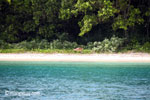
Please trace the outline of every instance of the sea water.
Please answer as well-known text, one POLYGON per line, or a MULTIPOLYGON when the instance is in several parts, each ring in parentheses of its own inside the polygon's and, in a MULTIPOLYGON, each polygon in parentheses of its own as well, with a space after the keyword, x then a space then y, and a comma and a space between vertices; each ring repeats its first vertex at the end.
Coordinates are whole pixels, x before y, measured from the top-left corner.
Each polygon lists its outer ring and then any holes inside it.
POLYGON ((150 100, 150 63, 109 63, 87 62, 0 62, 0 100, 150 100))

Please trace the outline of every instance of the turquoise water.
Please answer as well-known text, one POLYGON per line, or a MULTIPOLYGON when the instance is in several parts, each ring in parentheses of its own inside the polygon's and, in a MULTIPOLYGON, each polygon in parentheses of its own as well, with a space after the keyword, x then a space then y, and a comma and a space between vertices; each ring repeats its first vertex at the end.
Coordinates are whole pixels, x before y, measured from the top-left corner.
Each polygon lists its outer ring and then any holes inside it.
POLYGON ((0 62, 0 100, 150 100, 150 63, 121 63, 98 63, 78 62, 80 63, 74 62, 0 62))

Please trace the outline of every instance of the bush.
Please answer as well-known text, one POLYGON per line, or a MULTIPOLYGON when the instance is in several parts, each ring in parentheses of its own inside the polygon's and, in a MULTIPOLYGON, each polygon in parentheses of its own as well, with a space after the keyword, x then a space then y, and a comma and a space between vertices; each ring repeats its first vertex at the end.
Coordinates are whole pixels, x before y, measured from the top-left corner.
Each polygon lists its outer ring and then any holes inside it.
POLYGON ((141 51, 148 52, 150 52, 150 42, 148 42, 144 43, 145 44, 141 47, 141 51))
POLYGON ((50 49, 72 49, 78 47, 78 44, 76 42, 72 42, 66 41, 62 42, 58 40, 53 40, 50 44, 50 49))
MULTIPOLYGON (((121 46, 123 43, 123 39, 113 36, 111 39, 106 39, 101 42, 96 42, 98 41, 92 42, 87 43, 87 45, 79 45, 75 42, 63 41, 61 41, 57 39, 58 40, 54 40, 51 42, 46 41, 48 40, 40 40, 42 41, 37 40, 27 41, 23 41, 19 43, 14 43, 12 44, 6 43, 2 41, 0 41, 0 48, 3 49, 22 49, 26 50, 43 49, 66 49, 64 50, 69 49, 67 50, 72 49, 79 47, 86 49, 92 50, 96 52, 116 52, 120 45, 121 46)), ((150 48, 150 43, 146 43, 143 47, 143 49, 147 50, 147 46, 149 46, 150 48)))
POLYGON ((8 43, 7 43, 2 40, 0 40, 0 48, 3 49, 8 49, 13 47, 8 43))
POLYGON ((133 49, 131 50, 137 50, 138 52, 141 48, 141 46, 136 37, 135 37, 131 39, 131 43, 128 45, 133 49), (132 46, 130 46, 130 45, 131 45, 132 46))
POLYGON ((94 46, 92 42, 88 42, 86 48, 86 49, 90 49, 94 48, 94 46))
POLYGON ((28 50, 37 49, 38 47, 38 43, 34 40, 33 40, 29 42, 25 41, 23 41, 19 43, 11 44, 12 46, 13 44, 13 48, 16 49, 24 49, 28 50))
POLYGON ((61 41, 57 40, 54 40, 50 43, 51 49, 62 49, 63 47, 63 43, 62 45, 61 41))
POLYGON ((23 41, 19 43, 11 43, 13 44, 6 43, 2 41, 0 41, 0 49, 23 49, 27 50, 40 49, 73 49, 79 46, 76 42, 72 42, 66 41, 62 42, 59 40, 54 40, 51 42, 46 41, 48 40, 40 40, 42 41, 37 40, 34 40, 30 41, 23 41))
POLYGON ((38 49, 46 49, 50 48, 50 43, 46 40, 42 39, 44 40, 41 40, 38 44, 38 49))
POLYGON ((124 39, 113 36, 111 39, 106 39, 101 42, 97 42, 91 43, 91 42, 87 44, 89 47, 90 49, 91 47, 93 51, 98 52, 116 52, 120 45, 121 47, 122 43, 123 45, 124 39), (93 43, 93 47, 92 45, 93 43))
POLYGON ((59 40, 52 40, 54 41, 50 42, 49 47, 51 49, 73 49, 79 46, 76 42, 72 42, 66 41, 63 42, 59 40))
POLYGON ((79 46, 78 45, 76 42, 72 42, 72 43, 68 41, 64 41, 63 44, 63 49, 73 49, 79 46))

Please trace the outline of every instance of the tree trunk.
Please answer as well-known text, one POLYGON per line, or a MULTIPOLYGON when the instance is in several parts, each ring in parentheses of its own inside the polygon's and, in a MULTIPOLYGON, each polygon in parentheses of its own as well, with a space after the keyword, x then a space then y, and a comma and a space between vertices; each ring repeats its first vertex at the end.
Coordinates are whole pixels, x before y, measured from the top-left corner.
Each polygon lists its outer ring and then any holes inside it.
POLYGON ((150 37, 149 36, 149 28, 150 18, 148 18, 148 22, 146 28, 147 26, 147 39, 149 42, 150 37))
MULTIPOLYGON (((148 20, 147 24, 146 28, 147 26, 147 39, 149 42, 150 37, 149 34, 149 30, 150 20, 150 16, 148 16, 148 20)), ((150 8, 150 0, 148 1, 148 5, 150 8)))

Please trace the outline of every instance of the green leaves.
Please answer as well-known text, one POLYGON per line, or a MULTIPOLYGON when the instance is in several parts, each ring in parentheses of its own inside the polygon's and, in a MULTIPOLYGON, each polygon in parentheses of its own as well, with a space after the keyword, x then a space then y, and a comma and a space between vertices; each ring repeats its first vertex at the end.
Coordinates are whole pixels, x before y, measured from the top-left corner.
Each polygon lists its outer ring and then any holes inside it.
POLYGON ((119 28, 125 30, 127 30, 127 20, 123 18, 122 17, 121 15, 116 18, 115 19, 115 20, 112 26, 113 28, 113 30, 117 30, 119 28))
POLYGON ((82 1, 81 3, 81 0, 78 0, 76 4, 74 6, 76 9, 76 11, 85 13, 85 15, 88 11, 92 11, 93 9, 93 8, 89 1, 85 2, 82 1))
POLYGON ((71 16, 71 10, 69 9, 62 9, 61 7, 60 12, 59 18, 60 18, 64 20, 69 19, 71 16))
POLYGON ((36 34, 48 39, 48 38, 52 38, 52 37, 54 34, 56 30, 57 24, 58 20, 59 21, 58 17, 60 2, 59 2, 56 0, 42 0, 44 1, 38 0, 32 0, 33 17, 34 23, 35 25, 36 23, 36 34))
POLYGON ((150 16, 150 8, 147 8, 149 9, 145 12, 145 16, 150 16))
POLYGON ((123 45, 124 39, 113 36, 114 37, 112 37, 109 39, 105 38, 107 39, 105 39, 101 42, 94 42, 93 45, 92 50, 96 52, 102 52, 100 53, 104 52, 108 52, 113 53, 111 52, 116 52, 120 45, 121 47, 122 43, 123 45))
POLYGON ((80 32, 79 36, 83 36, 85 33, 89 32, 92 28, 92 26, 97 24, 97 16, 95 15, 89 16, 91 15, 85 15, 83 19, 82 18, 81 22, 78 23, 81 28, 80 27, 81 32, 80 32))
POLYGON ((103 5, 103 6, 100 10, 99 8, 98 15, 98 16, 101 22, 103 22, 110 18, 111 16, 112 18, 117 11, 117 9, 112 6, 112 2, 108 0, 104 0, 103 5))
POLYGON ((102 22, 104 22, 115 15, 113 14, 117 12, 117 9, 114 8, 112 2, 109 0, 103 0, 99 1, 95 0, 91 1, 91 0, 90 1, 84 0, 77 0, 77 2, 76 3, 72 2, 72 6, 68 6, 70 7, 64 5, 63 3, 65 3, 63 2, 66 0, 62 1, 62 8, 60 10, 60 18, 64 20, 71 18, 71 16, 75 15, 74 16, 76 17, 80 15, 82 15, 83 16, 79 22, 78 23, 80 27, 80 31, 79 36, 82 36, 86 33, 90 32, 93 26, 94 26, 102 22))
POLYGON ((61 3, 61 7, 59 11, 59 18, 63 20, 67 20, 67 19, 71 18, 72 12, 71 14, 71 9, 74 3, 74 0, 62 0, 61 3))
POLYGON ((138 8, 134 8, 132 5, 129 9, 128 15, 120 15, 117 17, 116 17, 112 26, 114 30, 120 29, 127 30, 129 26, 130 27, 134 27, 136 23, 137 24, 141 24, 145 21, 144 20, 140 15, 141 13, 139 9, 138 8))
POLYGON ((11 0, 5 0, 10 4, 11 4, 11 0))
POLYGON ((10 42, 19 42, 25 40, 25 39, 30 40, 34 38, 39 38, 51 40, 59 38, 61 35, 69 40, 75 40, 79 41, 82 39, 86 41, 92 40, 91 37, 93 34, 93 40, 101 40, 105 37, 114 32, 117 34, 121 33, 125 30, 127 32, 132 32, 131 27, 139 26, 139 24, 142 24, 139 32, 143 32, 143 34, 149 36, 149 23, 150 9, 147 0, 141 4, 140 5, 141 1, 131 0, 0 0, 0 39, 10 42), (90 33, 83 38, 77 36, 83 36, 88 33, 90 33), (67 35, 63 36, 63 33, 67 33, 67 35))

